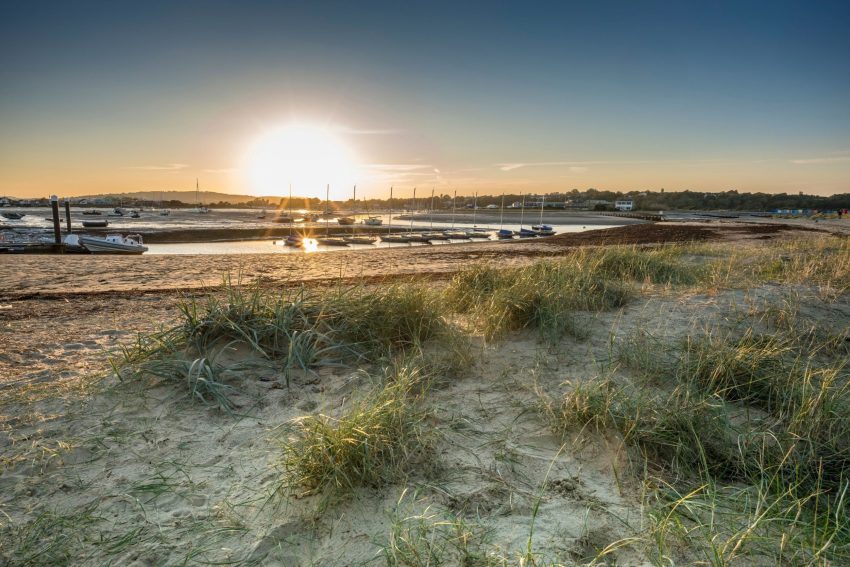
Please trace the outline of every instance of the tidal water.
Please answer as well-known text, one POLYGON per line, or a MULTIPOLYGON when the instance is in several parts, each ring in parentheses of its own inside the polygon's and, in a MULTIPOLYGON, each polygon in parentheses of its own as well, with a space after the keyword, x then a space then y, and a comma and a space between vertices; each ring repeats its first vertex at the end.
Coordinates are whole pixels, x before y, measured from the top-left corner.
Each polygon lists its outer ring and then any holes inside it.
MULTIPOLYGON (((261 232, 267 229, 286 230, 290 225, 273 222, 276 210, 214 209, 205 215, 186 209, 174 209, 166 217, 157 210, 141 210, 138 218, 114 215, 111 208, 100 208, 101 215, 91 216, 82 214, 83 208, 71 209, 72 232, 86 234, 86 229, 82 225, 83 220, 108 220, 110 232, 126 234, 139 233, 145 234, 187 232, 198 235, 187 238, 183 234, 181 240, 198 240, 191 242, 167 243, 147 243, 149 254, 221 254, 306 253, 302 249, 283 246, 282 237, 263 237, 240 240, 235 231, 245 229, 261 232), (234 235, 227 235, 233 229, 234 235)), ((639 221, 584 213, 566 213, 558 211, 544 211, 542 217, 538 211, 507 211, 502 215, 499 211, 487 210, 478 211, 460 210, 454 214, 447 212, 436 213, 433 218, 426 212, 393 212, 392 217, 393 231, 435 231, 447 229, 487 229, 495 231, 501 228, 516 230, 542 222, 550 225, 558 233, 610 228, 639 221)), ((52 236, 51 209, 38 207, 34 208, 0 208, 0 230, 35 237, 52 236), (25 214, 17 221, 3 218, 2 214, 8 212, 25 214)), ((352 245, 341 247, 320 245, 313 247, 312 252, 328 252, 338 250, 457 245, 483 240, 464 240, 440 241, 433 244, 380 242, 374 245, 352 245)), ((338 224, 335 216, 312 223, 293 223, 292 231, 323 235, 326 231, 338 234, 347 230, 338 224)), ((380 216, 384 223, 382 229, 390 226, 390 212, 372 213, 371 216, 380 216)), ((354 215, 359 234, 365 227, 359 222, 371 214, 359 213, 354 215)), ((63 233, 65 229, 64 210, 60 210, 63 233)))

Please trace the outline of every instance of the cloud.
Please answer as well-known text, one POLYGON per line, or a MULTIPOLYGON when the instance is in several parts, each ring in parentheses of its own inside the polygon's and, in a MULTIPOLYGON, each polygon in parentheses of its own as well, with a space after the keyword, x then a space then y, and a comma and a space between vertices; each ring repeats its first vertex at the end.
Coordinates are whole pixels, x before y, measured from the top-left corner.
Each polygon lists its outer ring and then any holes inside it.
POLYGON ((850 163, 850 155, 837 155, 839 156, 818 157, 814 158, 794 159, 790 160, 790 163, 798 165, 826 164, 841 163, 850 163))
POLYGON ((129 169, 145 170, 156 171, 175 171, 187 168, 190 165, 181 163, 170 163, 172 164, 160 165, 134 166, 130 166, 129 169))
POLYGON ((549 161, 547 162, 527 162, 501 163, 495 164, 501 171, 510 171, 527 167, 540 167, 563 166, 570 166, 570 171, 579 172, 587 171, 587 165, 595 165, 609 163, 602 161, 588 161, 584 162, 570 161, 549 161))
POLYGON ((504 163, 502 164, 495 164, 503 171, 510 171, 524 167, 530 164, 518 163, 504 163))

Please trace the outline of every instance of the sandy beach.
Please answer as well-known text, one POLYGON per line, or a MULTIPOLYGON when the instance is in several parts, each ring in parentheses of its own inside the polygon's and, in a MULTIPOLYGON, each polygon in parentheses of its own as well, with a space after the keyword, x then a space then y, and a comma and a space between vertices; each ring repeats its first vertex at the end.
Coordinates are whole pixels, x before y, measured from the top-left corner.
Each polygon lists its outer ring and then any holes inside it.
MULTIPOLYGON (((322 512, 315 498, 280 497, 280 446, 303 415, 338 415, 350 398, 367 389, 373 367, 326 367, 311 375, 297 373, 291 386, 283 386, 280 369, 241 351, 227 356, 247 364, 253 380, 234 396, 237 418, 191 400, 161 380, 145 386, 98 378, 111 373, 109 357, 138 336, 174 324, 182 298, 217 293, 226 274, 266 289, 403 280, 442 286, 458 271, 482 262, 504 269, 571 257, 577 251, 622 244, 655 246, 689 242, 752 251, 792 239, 847 238, 850 222, 810 222, 766 220, 762 221, 640 224, 529 241, 474 243, 469 245, 295 255, 92 257, 17 256, 0 258, 0 366, 2 474, 3 561, 15 566, 66 557, 74 564, 153 565, 218 561, 233 565, 388 564, 386 542, 400 534, 412 539, 418 529, 455 551, 448 529, 457 530, 459 518, 471 534, 489 532, 488 549, 511 558, 528 543, 530 522, 537 521, 533 544, 546 556, 583 565, 600 556, 631 565, 651 564, 651 554, 637 544, 603 552, 613 542, 636 537, 646 529, 640 475, 631 470, 632 458, 617 438, 603 436, 565 448, 536 411, 542 395, 557 395, 565 381, 598 374, 600 361, 609 359, 612 337, 627 337, 642 329, 662 332, 666 340, 683 335, 696 324, 722 319, 729 309, 761 309, 785 296, 778 286, 679 291, 647 284, 624 308, 588 315, 592 332, 588 340, 567 340, 554 349, 526 330, 494 342, 472 335, 474 362, 458 380, 434 390, 428 422, 437 430, 435 472, 417 468, 407 479, 380 489, 368 488, 322 512)), ((796 286, 801 312, 839 332, 850 318, 846 294, 825 304, 817 287, 796 286)), ((694 559, 683 550, 679 560, 694 559)))

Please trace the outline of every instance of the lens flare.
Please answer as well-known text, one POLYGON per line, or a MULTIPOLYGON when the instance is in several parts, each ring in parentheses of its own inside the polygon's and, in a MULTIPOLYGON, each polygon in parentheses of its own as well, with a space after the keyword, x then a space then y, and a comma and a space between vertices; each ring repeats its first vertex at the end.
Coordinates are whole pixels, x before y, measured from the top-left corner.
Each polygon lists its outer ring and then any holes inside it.
POLYGON ((301 196, 325 198, 325 185, 330 185, 333 192, 331 198, 344 198, 356 181, 356 160, 352 151, 329 129, 316 126, 298 124, 274 129, 262 135, 248 150, 242 170, 246 172, 253 193, 260 196, 277 195, 286 195, 291 183, 293 192, 301 196))

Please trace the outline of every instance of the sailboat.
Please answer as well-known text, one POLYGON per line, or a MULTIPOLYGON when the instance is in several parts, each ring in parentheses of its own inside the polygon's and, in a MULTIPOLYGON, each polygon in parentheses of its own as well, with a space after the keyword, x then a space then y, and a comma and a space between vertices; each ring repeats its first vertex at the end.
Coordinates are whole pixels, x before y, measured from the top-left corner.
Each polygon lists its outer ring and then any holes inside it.
POLYGON ((434 231, 433 222, 434 224, 434 195, 435 191, 433 187, 432 188, 430 208, 430 230, 426 235, 430 241, 444 241, 449 240, 449 236, 443 231, 434 231))
POLYGON ((500 239, 512 239, 514 235, 514 231, 512 230, 503 228, 504 204, 504 193, 501 197, 500 214, 500 224, 499 229, 496 236, 500 239))
POLYGON ((455 222, 456 204, 457 190, 455 190, 452 201, 452 221, 451 228, 444 233, 452 240, 469 240, 469 233, 463 230, 455 230, 455 222))
POLYGON ((522 197, 521 213, 520 224, 520 229, 518 235, 522 238, 534 237, 539 236, 537 232, 531 229, 527 229, 523 227, 524 218, 525 200, 525 195, 521 195, 522 197))
POLYGON ((329 207, 329 184, 326 188, 325 211, 323 215, 325 219, 326 232, 324 237, 316 237, 315 240, 320 244, 328 246, 346 246, 349 244, 341 237, 331 237, 329 231, 329 220, 330 216, 329 207))
POLYGON ((211 211, 206 207, 201 205, 199 198, 199 183, 196 177, 196 207, 191 210, 191 212, 202 214, 206 214, 211 211))
MULTIPOLYGON (((342 216, 337 218, 337 223, 340 225, 351 225, 355 224, 355 216, 342 216)), ((354 187, 353 207, 356 207, 356 184, 354 187)))
POLYGON ((491 235, 491 231, 484 229, 478 229, 475 219, 476 219, 476 212, 478 208, 477 201, 477 192, 474 193, 473 208, 473 229, 468 231, 469 237, 475 239, 489 239, 491 235))
POLYGON ((538 225, 532 225, 532 230, 536 232, 538 236, 550 236, 556 234, 550 225, 543 224, 543 210, 545 202, 545 195, 543 195, 541 200, 540 213, 540 219, 538 225))
POLYGON ((381 236, 381 241, 389 243, 407 243, 409 241, 403 233, 392 233, 392 222, 393 208, 392 204, 393 196, 393 188, 392 185, 390 189, 389 208, 389 218, 388 227, 389 229, 387 233, 381 236))
POLYGON ((163 194, 161 190, 160 194, 159 205, 159 215, 162 216, 169 216, 171 211, 167 208, 162 208, 163 202, 163 194))
MULTIPOLYGON (((357 235, 353 226, 352 227, 352 231, 350 236, 344 236, 343 239, 347 244, 371 245, 377 243, 377 238, 370 235, 357 235)), ((353 203, 353 207, 355 210, 354 214, 356 214, 356 185, 354 186, 353 203)), ((342 222, 342 219, 338 219, 339 224, 347 224, 342 222)), ((353 224, 354 220, 352 217, 352 222, 349 224, 353 224)))

